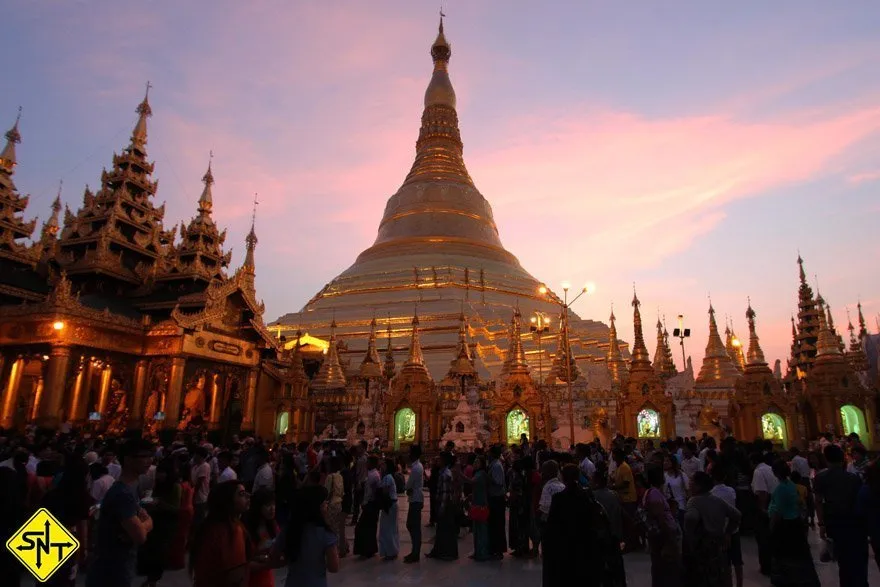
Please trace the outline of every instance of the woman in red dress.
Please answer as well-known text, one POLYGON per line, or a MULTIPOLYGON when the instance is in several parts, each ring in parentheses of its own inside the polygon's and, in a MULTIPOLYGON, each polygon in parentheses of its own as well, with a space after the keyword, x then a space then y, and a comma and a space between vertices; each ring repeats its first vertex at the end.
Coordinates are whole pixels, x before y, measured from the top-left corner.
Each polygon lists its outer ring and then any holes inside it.
POLYGON ((188 543, 194 514, 193 499, 194 489, 190 481, 190 466, 183 461, 180 465, 181 488, 178 524, 169 549, 168 568, 172 570, 179 570, 185 568, 186 564, 185 555, 188 549, 188 543))
POLYGON ((279 532, 279 528, 275 518, 275 496, 271 490, 263 488, 252 494, 250 510, 244 515, 243 520, 251 542, 254 546, 254 552, 251 558, 249 587, 275 587, 273 568, 269 556, 276 538, 279 532))

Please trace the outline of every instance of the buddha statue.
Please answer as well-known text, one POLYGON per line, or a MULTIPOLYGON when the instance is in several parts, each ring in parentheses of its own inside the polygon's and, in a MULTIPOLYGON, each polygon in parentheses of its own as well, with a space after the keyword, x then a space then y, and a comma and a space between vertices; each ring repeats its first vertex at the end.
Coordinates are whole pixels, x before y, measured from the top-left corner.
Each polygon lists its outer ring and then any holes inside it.
POLYGON ((107 434, 120 435, 125 432, 128 420, 129 411, 127 403, 127 392, 122 387, 119 379, 112 379, 110 385, 110 393, 107 404, 107 434))
POLYGON ((199 425, 203 422, 206 403, 204 390, 206 378, 204 373, 199 373, 190 383, 184 397, 184 401, 183 410, 179 424, 179 429, 185 429, 191 425, 199 425))

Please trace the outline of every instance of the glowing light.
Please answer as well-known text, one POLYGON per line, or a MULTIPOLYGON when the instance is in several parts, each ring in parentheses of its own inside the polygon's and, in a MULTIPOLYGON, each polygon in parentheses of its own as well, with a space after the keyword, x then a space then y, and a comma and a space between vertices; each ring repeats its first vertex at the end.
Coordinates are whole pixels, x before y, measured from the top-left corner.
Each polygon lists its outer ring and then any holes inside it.
POLYGON ((587 282, 584 287, 584 291, 588 294, 592 294, 595 293, 596 289, 596 284, 593 282, 587 282))
POLYGON ((562 289, 565 291, 569 290, 571 286, 570 282, 566 281, 561 284, 562 289))
POLYGON ((63 321, 58 320, 53 323, 53 329, 57 331, 60 331, 64 329, 65 325, 63 321))
POLYGON ((735 338, 732 341, 732 345, 736 347, 740 347, 741 345, 741 343, 739 339, 735 338))
POLYGON ((547 287, 543 285, 542 285, 538 288, 538 292, 542 295, 545 295, 548 291, 547 287))
POLYGON ((537 322, 537 318, 534 316, 529 320, 533 323, 535 323, 537 322))

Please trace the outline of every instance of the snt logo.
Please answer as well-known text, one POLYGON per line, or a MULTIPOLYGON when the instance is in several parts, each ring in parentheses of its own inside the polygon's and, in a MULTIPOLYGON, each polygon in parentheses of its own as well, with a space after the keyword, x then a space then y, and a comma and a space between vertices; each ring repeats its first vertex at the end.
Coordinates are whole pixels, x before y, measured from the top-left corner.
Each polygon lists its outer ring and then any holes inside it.
POLYGON ((23 525, 19 529, 6 543, 7 548, 31 573, 39 582, 45 582, 77 551, 80 545, 77 539, 56 519, 45 508, 41 508, 23 525))

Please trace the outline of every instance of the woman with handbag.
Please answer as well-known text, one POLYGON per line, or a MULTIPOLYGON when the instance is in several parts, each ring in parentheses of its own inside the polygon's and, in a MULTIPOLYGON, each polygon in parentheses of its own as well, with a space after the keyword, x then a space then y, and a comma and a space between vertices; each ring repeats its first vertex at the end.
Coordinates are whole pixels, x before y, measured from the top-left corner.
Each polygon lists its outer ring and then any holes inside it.
POLYGON ((681 530, 673 516, 669 503, 662 490, 665 483, 664 472, 660 466, 647 468, 647 478, 649 486, 642 500, 642 508, 647 533, 651 559, 651 567, 652 587, 678 587, 682 585, 681 550, 681 530))
POLYGON ((472 477, 464 476, 464 481, 471 485, 470 504, 468 515, 472 525, 472 531, 474 543, 474 553, 469 557, 478 562, 484 562, 490 560, 489 553, 488 522, 489 513, 488 504, 488 478, 485 468, 485 462, 483 457, 477 456, 473 464, 473 473, 472 477))
POLYGON ((397 485, 394 478, 396 466, 393 458, 385 458, 381 467, 383 475, 379 491, 383 494, 380 502, 383 506, 380 512, 378 546, 379 554, 386 562, 395 560, 399 553, 398 506, 397 485))

